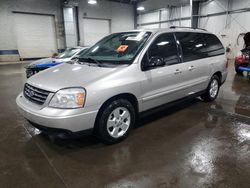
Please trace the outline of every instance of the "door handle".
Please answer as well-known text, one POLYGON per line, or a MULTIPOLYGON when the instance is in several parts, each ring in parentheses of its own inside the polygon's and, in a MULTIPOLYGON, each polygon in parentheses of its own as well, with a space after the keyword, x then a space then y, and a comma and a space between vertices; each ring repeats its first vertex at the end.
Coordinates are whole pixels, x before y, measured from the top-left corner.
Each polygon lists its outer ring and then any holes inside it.
POLYGON ((194 70, 196 68, 193 66, 191 66, 187 69, 190 71, 194 70))
POLYGON ((176 69, 174 73, 175 74, 181 74, 183 72, 181 70, 177 69, 176 69))

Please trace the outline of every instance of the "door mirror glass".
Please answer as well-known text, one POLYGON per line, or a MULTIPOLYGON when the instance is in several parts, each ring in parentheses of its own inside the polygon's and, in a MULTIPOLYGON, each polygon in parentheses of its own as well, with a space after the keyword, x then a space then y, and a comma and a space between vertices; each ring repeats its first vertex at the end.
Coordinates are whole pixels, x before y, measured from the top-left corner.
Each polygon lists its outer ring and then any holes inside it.
POLYGON ((165 64, 163 58, 159 57, 151 57, 148 63, 147 67, 152 67, 153 68, 154 67, 158 67, 166 65, 165 64))

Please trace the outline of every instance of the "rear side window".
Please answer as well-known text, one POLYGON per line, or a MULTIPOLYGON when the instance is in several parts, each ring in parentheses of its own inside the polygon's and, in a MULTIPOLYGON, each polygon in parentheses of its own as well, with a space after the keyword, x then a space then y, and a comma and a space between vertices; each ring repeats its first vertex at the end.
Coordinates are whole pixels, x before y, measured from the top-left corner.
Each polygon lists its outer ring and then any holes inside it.
POLYGON ((176 35, 177 39, 182 47, 183 59, 184 62, 191 61, 203 58, 206 58, 207 54, 206 53, 206 44, 203 35, 199 33, 190 33, 186 32, 188 33, 176 33, 176 35))
POLYGON ((153 57, 157 57, 162 58, 166 66, 175 64, 179 63, 179 59, 178 55, 176 42, 173 34, 171 33, 168 33, 160 35, 154 42, 153 42, 148 50, 147 54, 148 56, 148 60, 149 60, 153 57))
POLYGON ((182 48, 183 58, 183 62, 193 61, 196 60, 224 54, 225 53, 224 48, 220 41, 219 40, 216 36, 211 34, 197 33, 185 32, 187 33, 182 32, 184 33, 176 33, 176 37, 182 48))

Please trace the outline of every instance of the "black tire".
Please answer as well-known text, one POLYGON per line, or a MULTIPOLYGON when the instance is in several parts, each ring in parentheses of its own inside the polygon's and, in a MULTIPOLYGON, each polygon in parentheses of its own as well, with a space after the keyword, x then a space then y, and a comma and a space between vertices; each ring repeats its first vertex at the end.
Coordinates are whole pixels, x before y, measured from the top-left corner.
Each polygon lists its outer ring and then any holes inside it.
POLYGON ((95 134, 98 139, 102 142, 106 144, 113 144, 118 143, 127 138, 130 132, 130 131, 134 125, 135 124, 136 114, 135 110, 133 106, 128 100, 123 99, 120 99, 113 101, 108 104, 102 109, 98 115, 95 128, 95 134), (111 135, 108 131, 108 119, 114 110, 118 109, 121 108, 122 108, 127 110, 130 114, 130 123, 127 130, 126 130, 124 134, 116 138, 112 136, 111 135))
POLYGON ((201 96, 201 97, 204 101, 209 102, 213 101, 217 98, 220 88, 220 80, 218 76, 217 75, 213 75, 210 81, 205 93, 202 95, 201 96), (215 79, 218 84, 218 86, 217 93, 214 95, 212 95, 210 91, 212 86, 212 84, 215 79))

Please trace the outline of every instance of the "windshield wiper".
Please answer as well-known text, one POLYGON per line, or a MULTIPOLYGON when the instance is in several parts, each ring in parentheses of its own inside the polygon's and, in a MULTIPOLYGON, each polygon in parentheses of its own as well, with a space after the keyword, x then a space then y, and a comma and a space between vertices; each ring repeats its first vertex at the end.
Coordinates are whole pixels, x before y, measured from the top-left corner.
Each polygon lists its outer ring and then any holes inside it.
POLYGON ((103 64, 99 61, 93 58, 89 57, 85 58, 78 58, 80 62, 85 62, 83 61, 91 62, 97 64, 97 66, 101 67, 102 65, 103 64))

